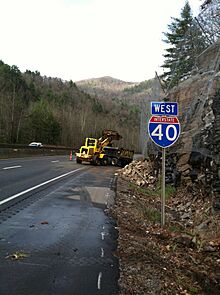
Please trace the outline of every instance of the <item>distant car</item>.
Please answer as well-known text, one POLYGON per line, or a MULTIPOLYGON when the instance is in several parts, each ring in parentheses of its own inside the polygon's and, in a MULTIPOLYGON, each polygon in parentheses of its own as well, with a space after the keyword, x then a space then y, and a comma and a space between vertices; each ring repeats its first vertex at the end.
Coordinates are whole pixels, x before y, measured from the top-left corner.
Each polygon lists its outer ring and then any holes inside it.
POLYGON ((31 142, 29 145, 29 146, 34 147, 43 147, 43 144, 40 142, 31 142))

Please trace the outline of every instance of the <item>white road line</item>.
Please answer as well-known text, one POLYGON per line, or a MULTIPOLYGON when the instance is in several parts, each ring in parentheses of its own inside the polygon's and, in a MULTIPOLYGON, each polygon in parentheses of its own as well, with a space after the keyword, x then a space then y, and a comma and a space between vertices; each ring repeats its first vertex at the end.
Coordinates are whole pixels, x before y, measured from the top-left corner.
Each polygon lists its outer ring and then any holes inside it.
POLYGON ((80 170, 86 169, 84 168, 78 168, 78 169, 71 171, 62 175, 58 176, 54 178, 39 184, 26 190, 11 196, 4 200, 0 201, 0 205, 1 205, 10 201, 22 195, 24 195, 24 194, 34 190, 42 186, 57 180, 66 176, 74 173, 80 170))
POLYGON ((100 272, 98 276, 97 288, 100 290, 101 288, 101 284, 102 272, 100 272))
POLYGON ((56 163, 60 161, 58 160, 55 160, 51 161, 51 163, 56 163))
POLYGON ((1 169, 6 170, 12 169, 21 168, 23 166, 18 165, 17 166, 5 167, 1 169))
POLYGON ((105 257, 104 256, 104 250, 105 249, 101 248, 101 258, 105 257))

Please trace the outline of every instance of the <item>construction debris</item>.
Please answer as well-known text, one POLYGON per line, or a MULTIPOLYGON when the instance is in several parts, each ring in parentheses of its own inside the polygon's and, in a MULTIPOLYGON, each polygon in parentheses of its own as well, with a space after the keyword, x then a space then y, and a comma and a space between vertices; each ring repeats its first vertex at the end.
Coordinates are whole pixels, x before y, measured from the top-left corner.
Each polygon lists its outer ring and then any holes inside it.
POLYGON ((160 227, 161 218, 160 213, 160 193, 159 184, 154 173, 153 164, 149 161, 135 161, 120 171, 118 178, 116 204, 111 209, 111 214, 117 219, 117 228, 119 233, 117 254, 120 264, 120 277, 119 282, 121 295, 158 294, 186 294, 190 295, 195 294, 201 295, 206 294, 220 294, 220 216, 212 213, 211 200, 204 197, 203 192, 197 184, 188 184, 177 189, 172 186, 166 186, 166 227, 160 227))
POLYGON ((25 253, 22 251, 16 251, 16 252, 12 254, 5 257, 7 259, 15 260, 19 260, 23 259, 30 256, 28 255, 30 254, 25 253))
POLYGON ((43 225, 46 225, 50 223, 47 221, 41 221, 42 226, 43 225))
POLYGON ((121 171, 122 174, 125 178, 139 186, 154 187, 155 184, 157 179, 156 178, 154 175, 153 167, 150 161, 144 160, 146 161, 141 161, 135 160, 137 161, 134 161, 128 165, 125 166, 121 171))

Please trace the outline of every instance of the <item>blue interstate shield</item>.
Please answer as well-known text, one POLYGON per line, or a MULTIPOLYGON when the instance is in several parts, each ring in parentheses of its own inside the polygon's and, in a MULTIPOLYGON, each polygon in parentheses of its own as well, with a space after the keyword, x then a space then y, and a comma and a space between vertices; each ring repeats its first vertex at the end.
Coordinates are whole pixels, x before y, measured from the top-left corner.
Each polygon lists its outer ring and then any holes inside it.
POLYGON ((178 118, 176 117, 156 116, 152 116, 149 121, 148 126, 148 130, 150 137, 154 143, 163 148, 166 148, 172 145, 176 142, 179 137, 181 128, 180 129, 180 124, 178 118))

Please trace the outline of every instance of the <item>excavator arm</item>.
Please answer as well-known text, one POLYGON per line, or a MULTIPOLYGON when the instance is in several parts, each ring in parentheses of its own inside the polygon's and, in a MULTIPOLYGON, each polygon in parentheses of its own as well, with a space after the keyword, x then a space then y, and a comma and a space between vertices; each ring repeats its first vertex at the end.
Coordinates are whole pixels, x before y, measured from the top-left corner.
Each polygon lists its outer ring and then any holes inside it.
POLYGON ((98 139, 98 145, 102 148, 109 145, 113 140, 119 140, 123 137, 116 131, 110 130, 103 130, 102 135, 102 137, 98 139))

